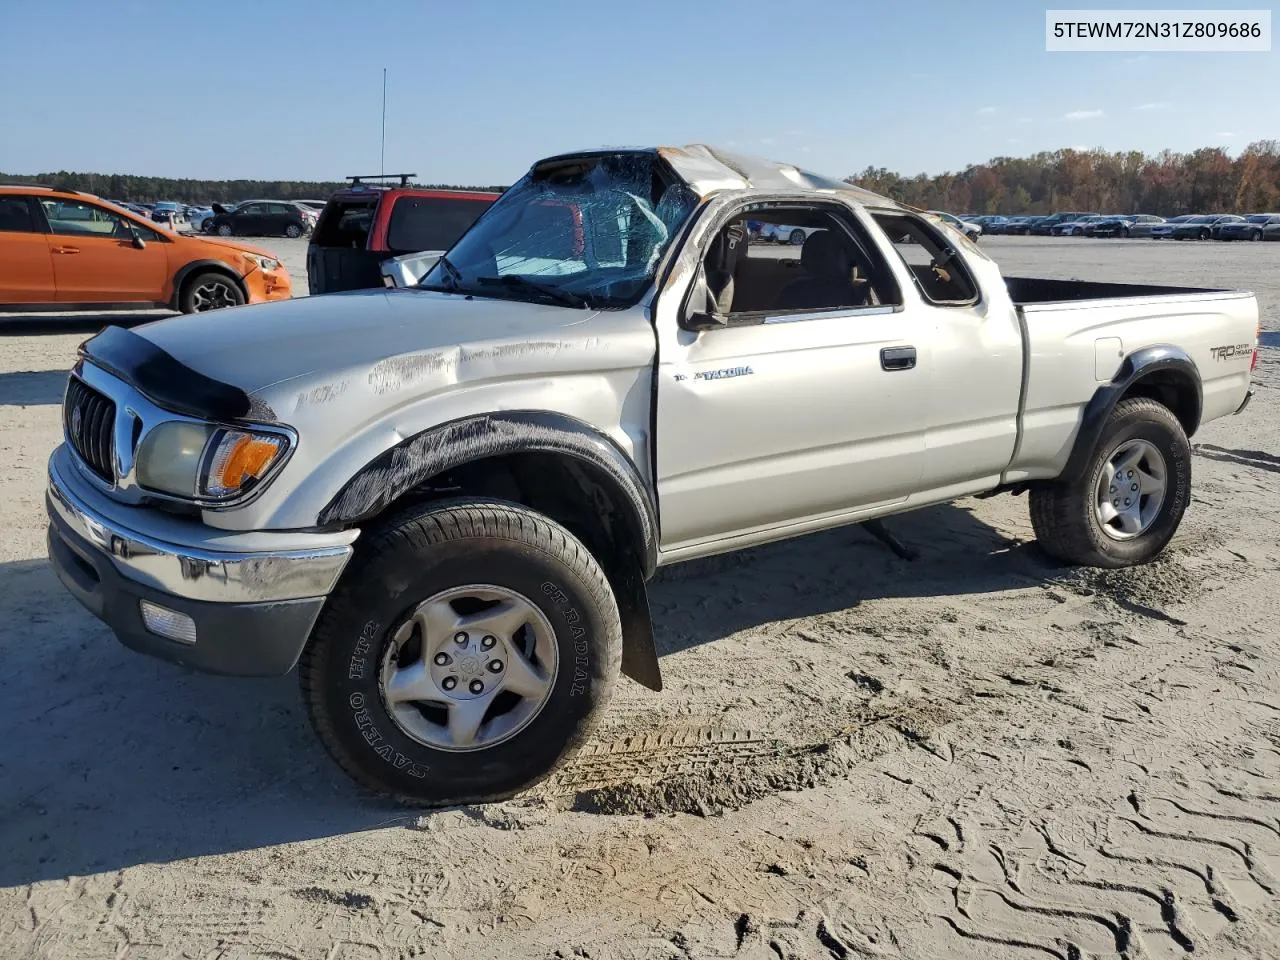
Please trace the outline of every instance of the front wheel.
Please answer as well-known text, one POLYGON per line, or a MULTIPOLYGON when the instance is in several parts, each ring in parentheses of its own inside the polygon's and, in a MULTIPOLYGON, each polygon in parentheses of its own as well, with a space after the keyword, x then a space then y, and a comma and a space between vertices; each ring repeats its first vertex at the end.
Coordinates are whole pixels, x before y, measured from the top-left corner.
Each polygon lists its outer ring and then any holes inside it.
POLYGON ((1123 227, 1120 232, 1120 237, 1127 239, 1131 237, 1131 232, 1129 228, 1123 227))
POLYGON ((245 295, 239 286, 230 276, 219 273, 204 273, 193 278, 185 285, 179 306, 183 313, 192 314, 245 304, 245 295))
POLYGON ((228 237, 232 236, 233 232, 231 225, 226 223, 218 225, 216 229, 217 234, 222 237, 228 237))
POLYGON ((1030 497, 1031 521, 1040 545, 1048 554, 1067 562, 1089 566, 1115 568, 1147 563, 1161 553, 1175 534, 1190 499, 1191 451, 1183 426, 1168 408, 1148 398, 1129 398, 1117 404, 1101 433, 1088 467, 1077 480, 1049 484, 1033 489, 1030 497))
POLYGON ((1263 237, 1262 236, 1262 232, 1259 230, 1253 230, 1250 235, 1250 241, 1261 241, 1263 237))
POLYGON ((549 518, 510 502, 458 499, 413 508, 388 521, 359 552, 323 611, 299 664, 302 695, 314 729, 335 761, 354 779, 374 791, 412 803, 432 806, 503 799, 540 781, 586 740, 621 670, 621 627, 616 603, 603 570, 573 535, 549 518))
POLYGON ((1211 232, 1207 229, 1201 229, 1198 234, 1198 239, 1203 241, 1211 238, 1211 232))

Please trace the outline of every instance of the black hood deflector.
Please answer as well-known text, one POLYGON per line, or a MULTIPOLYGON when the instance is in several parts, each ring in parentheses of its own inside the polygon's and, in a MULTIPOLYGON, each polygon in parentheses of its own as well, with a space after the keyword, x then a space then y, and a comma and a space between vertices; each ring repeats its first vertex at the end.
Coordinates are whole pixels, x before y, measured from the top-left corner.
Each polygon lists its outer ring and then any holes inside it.
POLYGON ((234 421, 248 418, 274 420, 274 414, 257 403, 242 389, 209 377, 189 367, 141 335, 122 327, 110 326, 80 345, 80 356, 125 381, 157 405, 180 414, 210 421, 234 421))

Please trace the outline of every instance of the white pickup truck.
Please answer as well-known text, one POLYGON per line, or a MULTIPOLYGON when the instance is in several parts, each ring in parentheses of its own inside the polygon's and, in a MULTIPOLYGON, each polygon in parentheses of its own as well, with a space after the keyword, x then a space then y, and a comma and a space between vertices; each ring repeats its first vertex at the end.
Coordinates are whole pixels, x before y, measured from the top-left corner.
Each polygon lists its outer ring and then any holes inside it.
POLYGON ((129 647, 208 671, 251 676, 299 671, 305 705, 320 739, 345 771, 373 790, 427 805, 505 797, 538 781, 585 739, 620 673, 660 690, 645 584, 658 567, 976 494, 1028 491, 1034 528, 1046 553, 1070 562, 1116 567, 1149 561, 1170 542, 1190 501, 1190 434, 1246 404, 1259 310, 1250 292, 1006 277, 972 242, 928 214, 797 168, 691 146, 573 153, 539 161, 414 286, 304 299, 106 330, 84 343, 64 400, 65 441, 49 460, 49 554, 64 585, 129 647), (800 247, 749 245, 747 220, 805 228, 800 247))

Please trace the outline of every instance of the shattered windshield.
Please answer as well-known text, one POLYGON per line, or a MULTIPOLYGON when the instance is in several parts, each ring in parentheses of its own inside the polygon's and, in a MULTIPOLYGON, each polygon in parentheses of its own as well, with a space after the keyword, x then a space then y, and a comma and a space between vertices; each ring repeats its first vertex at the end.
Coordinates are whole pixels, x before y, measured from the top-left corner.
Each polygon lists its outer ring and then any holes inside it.
POLYGON ((675 234, 697 204, 695 195, 653 154, 621 153, 544 161, 502 195, 430 271, 418 286, 472 295, 551 302, 574 307, 620 308, 636 303, 653 281, 655 271, 675 234))

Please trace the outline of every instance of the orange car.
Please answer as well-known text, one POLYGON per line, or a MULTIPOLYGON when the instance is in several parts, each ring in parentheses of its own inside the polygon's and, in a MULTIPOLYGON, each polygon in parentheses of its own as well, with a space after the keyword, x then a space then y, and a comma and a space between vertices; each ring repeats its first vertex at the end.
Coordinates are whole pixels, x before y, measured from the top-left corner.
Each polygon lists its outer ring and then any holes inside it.
POLYGON ((0 186, 0 310, 131 309, 165 307, 190 313, 247 303, 286 299, 291 296, 291 281, 283 265, 270 252, 233 241, 176 234, 99 198, 76 191, 29 186, 0 186))

